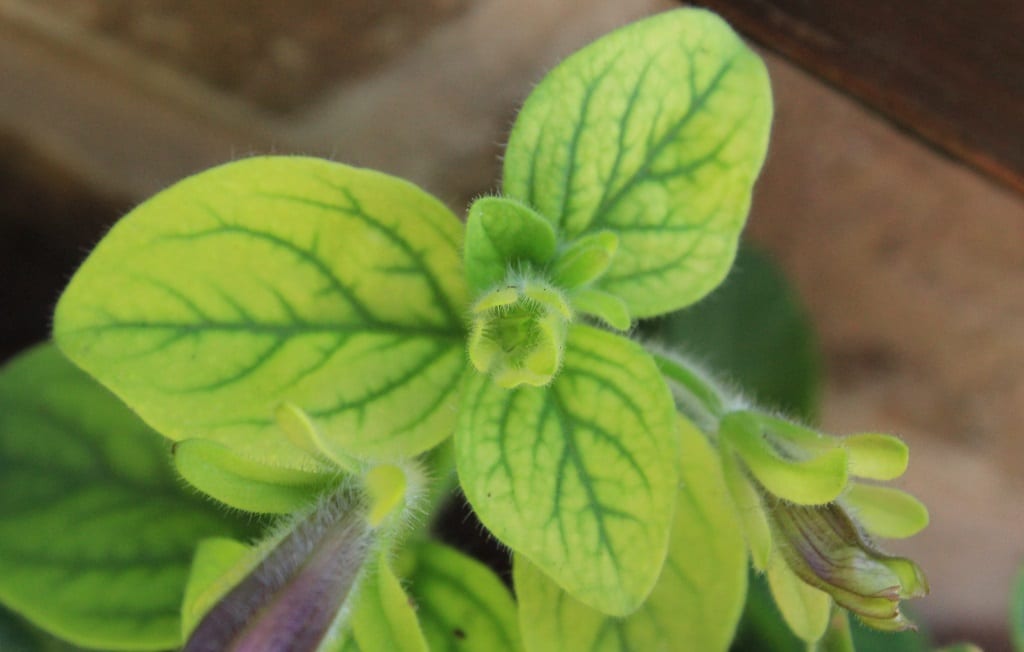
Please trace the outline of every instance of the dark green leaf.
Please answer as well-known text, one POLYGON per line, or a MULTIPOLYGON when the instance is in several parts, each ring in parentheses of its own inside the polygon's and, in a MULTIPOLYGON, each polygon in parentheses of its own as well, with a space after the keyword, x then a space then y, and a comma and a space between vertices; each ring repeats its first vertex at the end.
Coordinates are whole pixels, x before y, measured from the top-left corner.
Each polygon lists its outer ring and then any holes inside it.
POLYGON ((0 372, 0 601, 45 629, 81 645, 106 649, 165 649, 180 643, 179 613, 190 563, 198 541, 213 535, 243 536, 245 528, 214 504, 186 490, 171 468, 167 444, 119 401, 60 355, 53 346, 41 346, 15 359, 0 372))

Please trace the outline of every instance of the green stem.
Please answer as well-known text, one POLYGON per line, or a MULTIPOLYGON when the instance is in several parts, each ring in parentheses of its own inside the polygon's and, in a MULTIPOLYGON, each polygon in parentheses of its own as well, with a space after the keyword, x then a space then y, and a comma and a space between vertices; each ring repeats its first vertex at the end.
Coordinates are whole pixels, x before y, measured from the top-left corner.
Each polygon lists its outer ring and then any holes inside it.
POLYGON ((726 412, 725 404, 721 395, 717 388, 705 380, 699 372, 689 368, 675 358, 653 351, 649 351, 654 358, 661 372, 665 377, 674 382, 677 388, 685 392, 691 400, 705 412, 712 422, 717 422, 726 412))

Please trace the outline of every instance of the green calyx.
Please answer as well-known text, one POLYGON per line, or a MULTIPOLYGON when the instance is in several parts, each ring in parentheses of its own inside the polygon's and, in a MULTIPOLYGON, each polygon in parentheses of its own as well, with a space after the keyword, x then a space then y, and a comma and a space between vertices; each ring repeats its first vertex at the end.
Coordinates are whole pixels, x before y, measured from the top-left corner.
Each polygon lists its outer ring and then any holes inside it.
POLYGON ((874 628, 890 631, 908 629, 914 626, 900 613, 900 600, 922 597, 928 592, 928 584, 920 568, 909 559, 884 554, 865 538, 857 524, 841 506, 834 504, 817 507, 780 503, 773 506, 770 517, 775 534, 780 540, 779 551, 791 570, 804 582, 827 593, 841 606, 853 612, 874 628))
POLYGON ((720 452, 733 499, 744 514, 744 529, 755 568, 767 571, 768 583, 785 619, 798 636, 812 643, 824 635, 832 602, 858 615, 862 622, 876 629, 892 631, 914 628, 900 611, 900 601, 925 595, 929 588, 921 570, 912 560, 887 555, 876 548, 870 536, 903 538, 918 532, 929 522, 926 508, 914 498, 896 489, 863 483, 858 480, 886 480, 898 477, 908 467, 907 447, 896 437, 871 433, 840 437, 829 436, 783 419, 749 410, 731 412, 720 419, 719 434, 720 452))
POLYGON ((536 386, 548 385, 561 366, 568 326, 572 318, 572 310, 561 292, 545 282, 533 279, 512 280, 505 285, 483 294, 472 309, 473 322, 468 345, 470 361, 477 370, 491 375, 500 386, 511 388, 524 384, 536 386))

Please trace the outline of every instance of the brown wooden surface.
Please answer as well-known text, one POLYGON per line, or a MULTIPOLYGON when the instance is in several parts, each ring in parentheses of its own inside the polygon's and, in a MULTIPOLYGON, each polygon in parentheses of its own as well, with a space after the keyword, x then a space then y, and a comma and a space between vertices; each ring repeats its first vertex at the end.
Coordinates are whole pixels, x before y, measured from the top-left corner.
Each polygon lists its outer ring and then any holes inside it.
POLYGON ((715 10, 751 39, 781 54, 951 154, 1024 193, 1024 0, 719 0, 688 2, 715 10))

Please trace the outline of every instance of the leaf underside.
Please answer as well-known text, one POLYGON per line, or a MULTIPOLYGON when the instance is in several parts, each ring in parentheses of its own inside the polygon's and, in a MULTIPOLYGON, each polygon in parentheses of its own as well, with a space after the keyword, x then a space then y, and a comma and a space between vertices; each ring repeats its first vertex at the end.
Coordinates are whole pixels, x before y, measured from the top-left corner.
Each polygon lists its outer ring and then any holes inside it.
POLYGON ((275 410, 286 401, 307 412, 330 443, 352 454, 368 458, 407 456, 426 450, 451 433, 456 393, 464 367, 463 320, 466 292, 460 270, 461 226, 448 209, 416 186, 383 174, 308 157, 265 157, 236 161, 184 180, 145 202, 116 225, 75 275, 59 303, 54 323, 58 344, 75 361, 121 397, 158 431, 172 439, 205 438, 220 441, 256 462, 299 467, 310 465, 308 456, 288 443, 274 420, 275 410))
POLYGON ((429 649, 433 652, 516 652, 522 648, 516 620, 516 605, 507 588, 493 572, 480 562, 448 546, 427 542, 420 545, 416 552, 416 567, 410 578, 409 592, 416 603, 416 609, 429 649))

